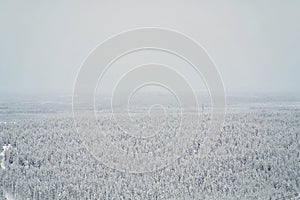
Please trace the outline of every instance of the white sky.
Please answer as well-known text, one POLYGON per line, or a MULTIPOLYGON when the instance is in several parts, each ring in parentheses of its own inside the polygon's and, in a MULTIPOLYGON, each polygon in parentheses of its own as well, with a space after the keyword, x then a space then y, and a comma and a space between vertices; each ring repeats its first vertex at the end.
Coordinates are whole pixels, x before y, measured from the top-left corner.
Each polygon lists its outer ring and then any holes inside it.
POLYGON ((300 11, 300 1, 295 0, 281 1, 241 1, 237 0, 219 1, 174 1, 170 0, 138 1, 50 1, 46 2, 38 1, 24 1, 2 0, 0 4, 0 92, 21 93, 42 93, 59 92, 71 94, 75 78, 80 65, 92 49, 108 37, 125 30, 141 27, 163 27, 177 30, 193 38, 204 46, 219 68, 227 92, 257 92, 300 93, 300 11))

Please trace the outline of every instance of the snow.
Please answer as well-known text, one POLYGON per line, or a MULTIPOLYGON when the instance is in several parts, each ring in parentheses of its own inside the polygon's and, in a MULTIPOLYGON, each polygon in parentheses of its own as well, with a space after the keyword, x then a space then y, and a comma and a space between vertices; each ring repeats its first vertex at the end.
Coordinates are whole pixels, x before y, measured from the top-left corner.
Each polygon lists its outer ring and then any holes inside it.
POLYGON ((14 195, 9 194, 11 193, 5 192, 5 196, 6 200, 15 200, 13 196, 14 195))
MULTIPOLYGON (((5 143, 0 157, 9 154, 12 158, 11 162, 4 163, 4 159, 0 158, 1 168, 7 168, 2 171, 5 175, 0 181, 0 185, 7 190, 3 194, 8 199, 34 199, 35 195, 39 194, 39 200, 48 198, 55 199, 164 199, 168 198, 179 199, 253 199, 257 197, 261 199, 273 199, 286 198, 299 199, 299 150, 300 110, 288 107, 284 109, 264 106, 261 110, 257 108, 232 108, 227 110, 226 120, 220 132, 212 142, 204 143, 202 137, 206 132, 210 118, 205 113, 196 138, 180 158, 164 168, 150 173, 138 174, 125 173, 111 168, 93 158, 91 153, 87 151, 79 136, 75 133, 72 115, 50 115, 45 114, 27 117, 21 120, 17 119, 18 125, 14 126, 11 122, 12 117, 7 120, 8 124, 0 126, 4 132, 0 136, 5 143), (11 187, 15 183, 19 187, 11 187), (8 143, 13 145, 11 150, 8 143), (33 191, 29 189, 33 186, 33 191)), ((122 132, 112 120, 110 113, 101 112, 98 123, 92 121, 86 116, 75 125, 84 129, 89 126, 89 131, 98 130, 106 131, 110 140, 117 148, 131 152, 151 152, 163 147, 173 137, 172 133, 178 122, 175 118, 165 118, 171 124, 165 128, 161 115, 154 114, 151 121, 147 113, 138 111, 132 115, 136 123, 132 130, 138 129, 148 130, 149 125, 153 122, 155 128, 163 127, 165 131, 149 138, 137 140, 130 136, 123 136, 122 132)), ((189 120, 190 126, 185 126, 183 131, 195 130, 197 126, 189 120)), ((128 116, 123 113, 116 113, 122 122, 128 116)), ((126 129, 130 128, 131 123, 124 123, 126 129)), ((95 137, 90 137, 92 142, 95 137)))
POLYGON ((7 144, 9 145, 5 145, 1 148, 3 148, 3 150, 0 154, 2 158, 1 164, 1 168, 4 169, 5 169, 4 160, 5 162, 5 153, 11 146, 11 144, 7 144))
POLYGON ((17 122, 15 121, 8 122, 6 121, 0 121, 0 124, 8 125, 9 124, 17 124, 17 122))

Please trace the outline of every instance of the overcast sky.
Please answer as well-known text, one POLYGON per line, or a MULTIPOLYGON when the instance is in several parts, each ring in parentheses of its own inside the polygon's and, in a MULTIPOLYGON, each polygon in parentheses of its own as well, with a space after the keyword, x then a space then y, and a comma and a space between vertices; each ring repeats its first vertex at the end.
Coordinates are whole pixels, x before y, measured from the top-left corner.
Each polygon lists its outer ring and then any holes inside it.
POLYGON ((0 93, 51 93, 55 92, 71 94, 75 78, 80 65, 92 49, 110 36, 125 30, 141 27, 159 27, 177 30, 193 38, 205 48, 219 69, 227 92, 257 92, 300 93, 300 1, 295 0, 281 1, 271 0, 267 1, 241 1, 237 0, 219 1, 175 1, 171 0, 157 1, 75 1, 25 1, 4 0, 0 2, 0 93))

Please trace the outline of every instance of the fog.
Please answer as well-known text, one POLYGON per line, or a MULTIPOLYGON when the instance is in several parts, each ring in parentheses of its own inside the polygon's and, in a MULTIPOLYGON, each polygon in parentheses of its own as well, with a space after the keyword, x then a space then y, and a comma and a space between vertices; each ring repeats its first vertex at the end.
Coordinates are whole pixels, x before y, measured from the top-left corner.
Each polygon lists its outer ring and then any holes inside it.
POLYGON ((132 1, 128 2, 118 1, 92 1, 88 3, 81 1, 53 1, 49 2, 31 1, 24 2, 7 0, 0 2, 0 90, 2 94, 10 93, 33 94, 48 94, 53 93, 72 94, 73 85, 78 71, 83 61, 96 46, 110 36, 126 30, 142 27, 160 27, 176 30, 193 38, 205 48, 218 67, 227 93, 242 93, 248 95, 255 93, 287 93, 295 95, 300 94, 300 82, 299 78, 300 70, 300 35, 299 37, 300 27, 299 1, 255 1, 198 1, 132 1))

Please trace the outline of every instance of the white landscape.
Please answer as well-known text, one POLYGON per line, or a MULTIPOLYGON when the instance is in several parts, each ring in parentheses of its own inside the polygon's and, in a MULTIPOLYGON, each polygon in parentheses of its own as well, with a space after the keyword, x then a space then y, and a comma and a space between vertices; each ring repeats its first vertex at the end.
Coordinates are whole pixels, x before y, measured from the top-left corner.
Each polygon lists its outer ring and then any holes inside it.
POLYGON ((300 4, 300 0, 266 0, 260 1, 242 0, 190 0, 74 1, 0 0, 0 200, 189 200, 300 200, 300 4))
MULTIPOLYGON (((75 130, 74 121, 71 114, 58 108, 56 112, 34 112, 41 109, 34 105, 25 108, 20 114, 16 106, 10 108, 14 110, 7 115, 7 110, 3 110, 1 115, 8 123, 0 123, 0 141, 2 148, 1 156, 2 158, 0 174, 0 194, 7 199, 150 199, 298 199, 300 190, 300 107, 297 102, 263 103, 231 104, 227 109, 225 123, 215 138, 207 144, 203 142, 210 119, 209 110, 205 110, 200 128, 191 123, 184 131, 198 131, 192 142, 177 160, 161 169, 152 172, 142 173, 134 173, 124 172, 111 168, 95 158, 88 150, 75 130), (9 123, 11 120, 18 123, 9 123), (204 157, 204 148, 207 153, 204 157)), ((148 139, 143 143, 135 143, 131 136, 123 137, 118 128, 114 124, 109 115, 102 112, 99 118, 100 129, 110 135, 111 141, 118 148, 123 148, 127 151, 150 151, 163 145, 174 132, 166 130, 154 140, 148 139), (151 147, 152 142, 159 140, 156 147, 151 147)), ((135 114, 135 120, 143 125, 149 123, 143 114, 135 114)), ((87 117, 78 126, 93 126, 87 117)), ((162 120, 152 120, 160 128, 162 120)), ((124 117, 123 113, 118 113, 119 117, 124 117)))

